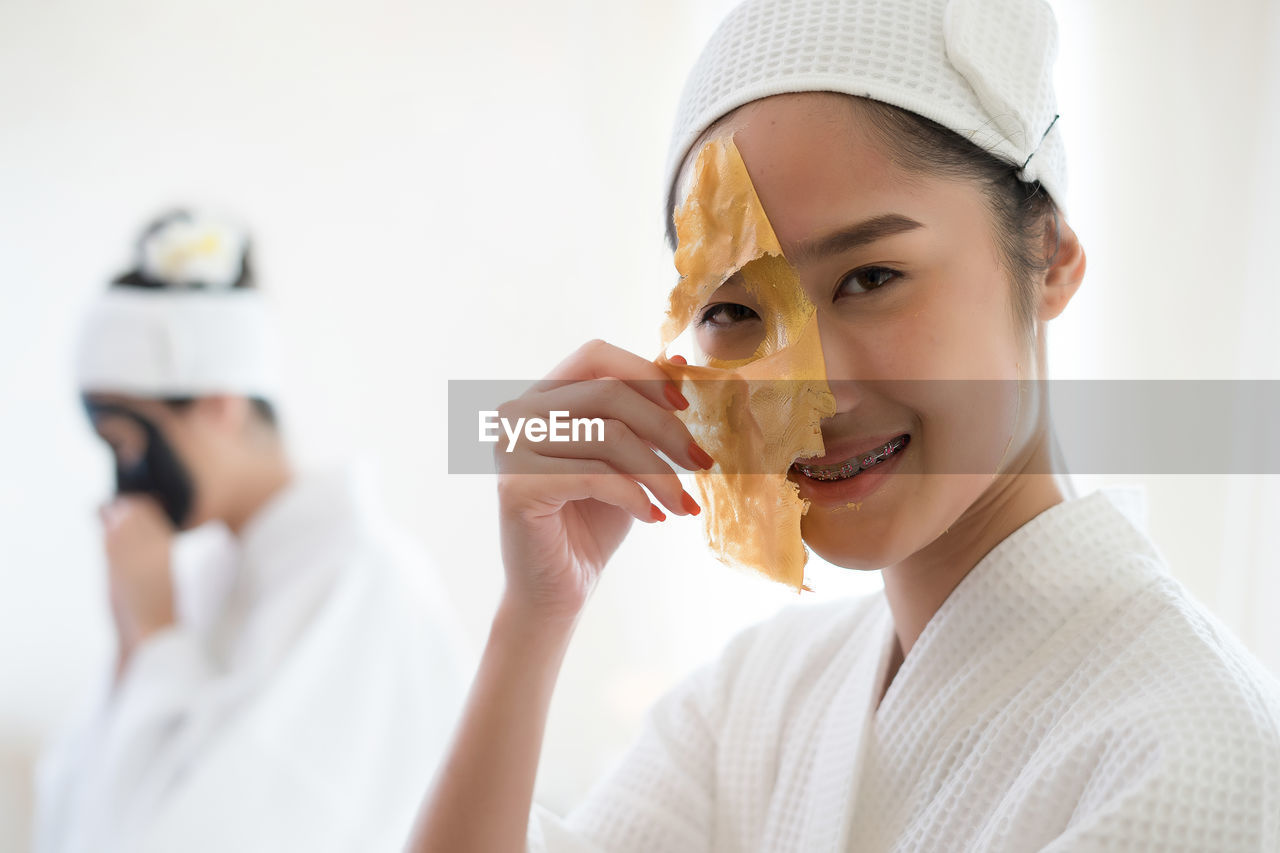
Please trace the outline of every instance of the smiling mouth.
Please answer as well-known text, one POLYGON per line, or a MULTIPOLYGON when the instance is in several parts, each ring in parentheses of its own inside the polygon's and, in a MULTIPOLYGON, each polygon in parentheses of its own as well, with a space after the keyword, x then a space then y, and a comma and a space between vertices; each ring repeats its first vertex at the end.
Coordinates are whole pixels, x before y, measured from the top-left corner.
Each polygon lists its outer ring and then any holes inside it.
POLYGON ((910 436, 905 434, 893 439, 875 450, 866 452, 839 463, 827 465, 809 464, 798 461, 791 466, 799 473, 814 480, 831 481, 848 479, 883 462, 902 451, 909 444, 910 436))

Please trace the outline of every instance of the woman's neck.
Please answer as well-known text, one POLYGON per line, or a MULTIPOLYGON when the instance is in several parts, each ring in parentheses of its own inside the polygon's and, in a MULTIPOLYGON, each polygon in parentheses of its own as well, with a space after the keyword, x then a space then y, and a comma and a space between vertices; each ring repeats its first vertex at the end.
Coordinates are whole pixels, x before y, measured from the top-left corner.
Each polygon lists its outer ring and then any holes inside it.
MULTIPOLYGON (((883 570, 886 597, 893 617, 900 653, 895 655, 886 678, 885 689, 896 673, 897 665, 908 655, 925 627, 946 599, 972 569, 999 543, 1036 516, 1065 500, 1054 474, 1009 472, 998 476, 983 495, 949 528, 929 545, 901 562, 883 570)), ((1050 439, 1039 443, 1038 449, 1018 467, 1023 472, 1045 472, 1050 470, 1050 439)))

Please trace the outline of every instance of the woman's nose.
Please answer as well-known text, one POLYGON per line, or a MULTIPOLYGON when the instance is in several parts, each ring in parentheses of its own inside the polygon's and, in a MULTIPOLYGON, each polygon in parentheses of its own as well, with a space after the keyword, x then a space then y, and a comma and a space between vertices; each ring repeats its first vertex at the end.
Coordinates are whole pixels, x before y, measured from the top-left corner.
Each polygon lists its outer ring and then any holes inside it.
POLYGON ((857 408, 863 395, 862 385, 867 379, 865 367, 861 364, 865 359, 860 355, 855 341, 850 341, 847 334, 841 335, 842 330, 826 320, 819 310, 816 327, 821 346, 824 369, 829 387, 835 399, 837 413, 847 412, 857 408))

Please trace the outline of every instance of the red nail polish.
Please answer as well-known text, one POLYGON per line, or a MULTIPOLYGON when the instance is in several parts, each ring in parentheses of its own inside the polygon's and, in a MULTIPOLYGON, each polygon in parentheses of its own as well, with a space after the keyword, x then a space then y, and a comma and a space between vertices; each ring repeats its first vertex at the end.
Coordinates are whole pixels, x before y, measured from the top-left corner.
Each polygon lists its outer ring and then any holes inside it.
POLYGON ((664 394, 666 398, 676 409, 683 410, 689 407, 689 401, 677 389, 673 383, 667 383, 664 387, 664 394))
POLYGON ((687 360, 683 356, 677 355, 673 355, 669 360, 673 363, 681 365, 687 365, 687 360))
POLYGON ((694 442, 690 442, 689 447, 689 453, 693 460, 701 469, 710 469, 715 463, 711 456, 708 454, 694 442))
POLYGON ((667 516, 655 505, 651 505, 651 521, 658 522, 665 521, 667 516))
POLYGON ((686 492, 682 492, 681 504, 685 510, 692 515, 700 514, 701 508, 693 497, 686 492))

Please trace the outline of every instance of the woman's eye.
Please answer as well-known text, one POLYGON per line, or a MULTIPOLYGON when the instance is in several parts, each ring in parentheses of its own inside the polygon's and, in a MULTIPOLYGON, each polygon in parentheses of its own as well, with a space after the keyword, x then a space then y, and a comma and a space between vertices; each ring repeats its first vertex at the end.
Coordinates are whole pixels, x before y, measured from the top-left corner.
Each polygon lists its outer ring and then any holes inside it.
POLYGON ((724 328, 738 323, 760 318, 759 315, 749 307, 734 303, 720 303, 708 307, 703 311, 699 319, 699 325, 724 328))
POLYGON ((848 287, 853 288, 850 292, 857 293, 866 292, 878 289, 901 275, 897 271, 883 267, 866 267, 854 271, 848 274, 841 280, 837 290, 837 295, 848 287))

